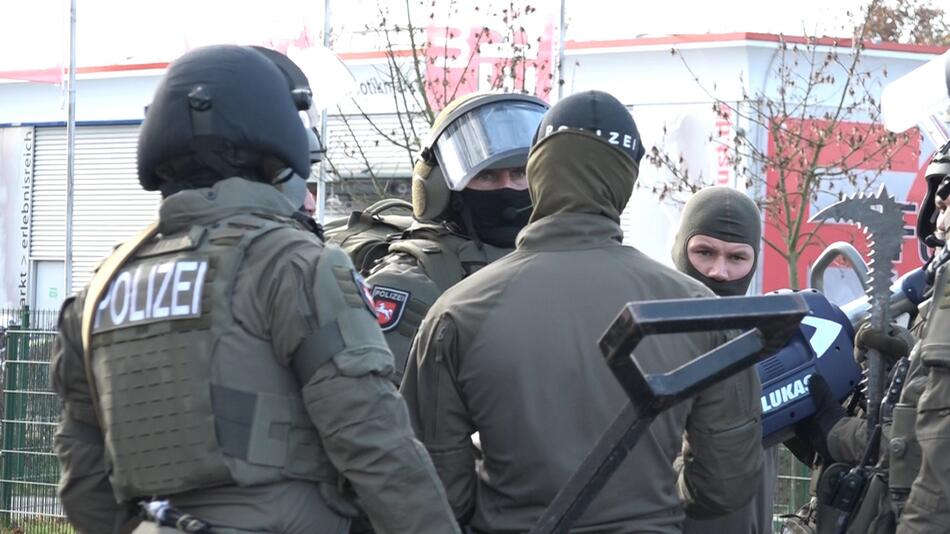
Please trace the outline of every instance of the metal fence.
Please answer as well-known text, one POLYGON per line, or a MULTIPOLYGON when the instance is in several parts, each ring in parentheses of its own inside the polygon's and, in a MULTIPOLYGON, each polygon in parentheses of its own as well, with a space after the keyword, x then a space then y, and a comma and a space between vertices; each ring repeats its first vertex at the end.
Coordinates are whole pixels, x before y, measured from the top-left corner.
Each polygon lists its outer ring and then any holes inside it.
POLYGON ((796 459, 786 447, 782 446, 779 450, 778 478, 773 509, 773 527, 775 532, 782 532, 782 515, 795 513, 811 500, 809 490, 811 470, 796 459))
POLYGON ((56 495, 59 466, 53 451, 52 439, 61 410, 59 399, 49 386, 49 370, 54 336, 55 313, 23 310, 14 325, 7 318, 2 336, 2 379, 3 389, 0 425, 0 532, 22 534, 62 534, 74 532, 65 521, 61 505, 56 495), (34 319, 38 321, 38 327, 31 326, 34 319))
POLYGON ((24 325, 28 325, 31 328, 38 330, 49 331, 55 331, 57 328, 58 310, 34 310, 26 307, 21 309, 0 308, 0 330, 12 327, 20 328, 24 325))

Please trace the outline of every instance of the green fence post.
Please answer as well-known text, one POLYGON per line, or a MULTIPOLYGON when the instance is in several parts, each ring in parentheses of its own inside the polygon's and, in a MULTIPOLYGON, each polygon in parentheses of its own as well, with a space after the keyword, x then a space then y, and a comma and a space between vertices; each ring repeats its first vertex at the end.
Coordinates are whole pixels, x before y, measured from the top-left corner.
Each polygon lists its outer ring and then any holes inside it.
POLYGON ((2 459, 2 471, 0 475, 0 503, 3 510, 0 514, 0 522, 5 526, 10 526, 10 512, 12 505, 12 486, 9 481, 14 479, 14 459, 9 452, 13 449, 15 428, 9 421, 14 420, 18 409, 16 405, 19 401, 18 396, 7 392, 15 389, 17 381, 17 366, 9 363, 17 361, 20 342, 19 335, 12 333, 8 330, 6 336, 6 362, 4 363, 3 386, 4 403, 2 431, 3 454, 2 459))
MULTIPOLYGON (((11 478, 14 482, 11 486, 12 497, 20 507, 26 504, 25 499, 30 493, 31 488, 26 484, 29 480, 26 468, 27 460, 27 434, 30 429, 26 421, 29 420, 28 413, 30 409, 30 398, 26 392, 30 390, 30 364, 16 364, 17 369, 15 388, 18 401, 15 405, 17 409, 15 416, 16 423, 11 424, 15 430, 12 434, 14 439, 13 472, 15 476, 11 478)), ((32 336, 29 332, 31 325, 31 315, 29 306, 25 305, 21 310, 21 328, 24 332, 19 337, 19 348, 17 352, 18 362, 30 361, 30 345, 32 336)), ((13 513, 10 519, 16 519, 13 513)))
MULTIPOLYGON (((30 409, 30 399, 27 391, 31 391, 31 364, 19 364, 18 366, 16 390, 20 392, 18 396, 20 400, 17 404, 18 411, 16 415, 16 426, 18 430, 15 434, 16 440, 16 449, 17 453, 15 459, 18 485, 14 489, 14 495, 18 494, 23 495, 27 488, 23 483, 29 480, 26 471, 27 434, 30 429, 26 423, 29 419, 28 413, 30 409)), ((19 361, 30 361, 30 346, 33 336, 28 332, 31 328, 31 311, 29 305, 24 305, 21 311, 21 327, 24 332, 20 338, 20 348, 17 353, 19 361)))

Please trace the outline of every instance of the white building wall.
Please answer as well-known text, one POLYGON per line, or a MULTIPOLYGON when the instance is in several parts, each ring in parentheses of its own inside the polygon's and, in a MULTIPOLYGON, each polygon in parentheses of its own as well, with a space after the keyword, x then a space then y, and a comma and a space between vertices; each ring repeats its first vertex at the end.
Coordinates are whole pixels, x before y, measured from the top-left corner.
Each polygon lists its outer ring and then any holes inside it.
MULTIPOLYGON (((691 168, 712 177, 719 176, 706 129, 716 127, 711 107, 714 97, 736 102, 745 94, 778 94, 778 78, 768 73, 777 65, 777 43, 752 41, 690 43, 677 46, 692 72, 685 67, 681 56, 669 53, 673 45, 581 47, 567 50, 565 94, 591 89, 607 90, 631 107, 647 149, 654 144, 683 150, 691 168)), ((81 74, 77 91, 77 119, 81 124, 77 149, 75 287, 84 284, 97 258, 107 254, 114 243, 125 238, 154 217, 157 195, 143 193, 138 187, 134 167, 135 125, 114 123, 141 121, 160 77, 160 71, 81 74)), ((63 127, 37 128, 37 143, 32 258, 34 262, 62 260, 62 228, 56 222, 64 208, 65 152, 63 127)), ((643 161, 638 188, 623 216, 626 243, 637 246, 658 259, 669 263, 669 249, 678 220, 680 205, 674 202, 658 202, 650 189, 662 172, 643 161)), ((0 125, 63 123, 65 117, 64 94, 58 86, 33 83, 0 83, 0 125)), ((395 107, 393 89, 386 84, 388 68, 383 58, 354 60, 349 63, 358 85, 355 98, 363 112, 386 115, 395 107)), ((870 50, 865 53, 864 65, 878 73, 883 84, 905 73, 928 59, 930 55, 870 50)), ((367 139, 379 171, 385 176, 408 175, 409 161, 400 150, 367 139)), ((361 162, 344 145, 351 142, 339 120, 330 122, 331 156, 345 163, 341 167, 350 174, 358 173, 361 162)), ((330 109, 331 114, 358 112, 355 104, 347 103, 330 109)), ((825 90, 829 98, 841 90, 842 75, 825 90)), ((356 128, 362 138, 373 134, 365 123, 356 128)), ((750 132, 764 146, 765 132, 750 132)), ((730 127, 753 128, 737 120, 730 127)), ((329 80, 313 80, 317 83, 333 83, 329 80)), ((879 87, 872 96, 879 98, 879 87)))

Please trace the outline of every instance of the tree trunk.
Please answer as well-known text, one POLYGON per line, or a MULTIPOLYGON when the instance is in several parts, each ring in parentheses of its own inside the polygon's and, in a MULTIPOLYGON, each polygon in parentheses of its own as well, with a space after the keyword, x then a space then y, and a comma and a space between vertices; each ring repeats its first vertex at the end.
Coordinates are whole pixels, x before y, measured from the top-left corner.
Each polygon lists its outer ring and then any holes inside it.
POLYGON ((800 289, 799 275, 797 267, 798 261, 800 256, 798 252, 794 251, 789 251, 788 255, 789 277, 788 277, 790 289, 796 290, 800 289))

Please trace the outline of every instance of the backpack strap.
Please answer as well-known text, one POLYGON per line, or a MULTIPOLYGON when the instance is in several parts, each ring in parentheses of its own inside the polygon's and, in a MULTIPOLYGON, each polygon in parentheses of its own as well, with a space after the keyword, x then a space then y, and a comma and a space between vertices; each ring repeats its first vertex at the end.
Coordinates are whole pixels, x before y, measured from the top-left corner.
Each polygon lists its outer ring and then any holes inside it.
MULTIPOLYGON (((408 223, 404 228, 392 221, 383 219, 382 215, 388 211, 401 209, 412 212, 412 204, 402 199, 383 199, 371 205, 362 211, 353 211, 347 221, 345 228, 340 231, 331 230, 328 242, 336 244, 346 249, 345 245, 349 239, 355 236, 369 232, 380 225, 392 227, 394 231, 405 231, 409 227, 408 223)), ((381 240, 377 243, 368 245, 366 249, 357 254, 351 252, 352 259, 358 271, 363 272, 372 267, 372 261, 385 255, 389 245, 388 240, 381 240)))
POLYGON ((412 212, 413 208, 412 204, 406 200, 394 198, 380 200, 366 208, 363 212, 372 216, 379 215, 387 211, 394 209, 403 209, 412 212))
POLYGON ((405 209, 411 212, 412 206, 409 202, 399 199, 384 199, 373 204, 362 211, 355 211, 351 213, 348 221, 346 230, 340 232, 336 238, 336 242, 342 242, 352 236, 363 232, 371 228, 377 223, 382 223, 380 216, 385 212, 394 209, 405 209))

